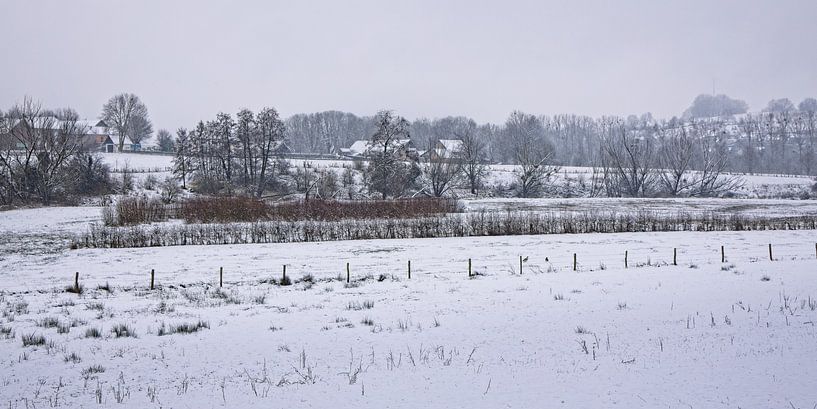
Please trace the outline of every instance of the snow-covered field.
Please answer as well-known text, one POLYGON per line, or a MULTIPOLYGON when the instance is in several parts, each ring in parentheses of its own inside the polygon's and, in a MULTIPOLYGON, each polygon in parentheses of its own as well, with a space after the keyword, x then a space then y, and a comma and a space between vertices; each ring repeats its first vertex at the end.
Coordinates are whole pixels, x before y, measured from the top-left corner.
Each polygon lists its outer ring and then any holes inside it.
POLYGON ((13 408, 59 406, 70 407, 114 406, 133 407, 633 407, 785 407, 810 408, 817 404, 817 287, 813 231, 674 233, 495 237, 104 250, 88 249, 2 261, 1 331, 10 331, 0 342, 0 403, 13 408), (283 264, 296 284, 283 287, 263 282, 280 277, 283 264), (83 296, 63 292, 79 270, 83 296), (160 335, 184 323, 194 327, 208 325, 197 332, 160 335), (43 335, 45 345, 23 347, 22 336, 43 335), (137 335, 116 337, 113 328, 123 323, 137 335), (156 269, 156 290, 148 291, 150 269, 156 269), (345 285, 345 262, 350 262, 352 285, 345 285), (224 267, 224 289, 218 290, 218 267, 224 267), (769 261, 767 243, 774 243, 774 261, 769 261), (678 266, 672 266, 672 248, 678 248, 678 266), (467 278, 469 257, 477 278, 467 278), (720 245, 725 246, 727 263, 720 263, 720 245), (577 253, 578 272, 572 271, 572 253, 577 253), (412 279, 407 279, 407 260, 412 259, 412 279), (629 269, 623 267, 624 250, 628 251, 629 269), (528 257, 519 274, 519 256, 528 257), (299 281, 309 273, 315 284, 299 281), (113 292, 96 288, 107 283, 113 292))
MULTIPOLYGON (((266 407, 430 407, 817 408, 817 235, 815 231, 695 232, 528 236, 68 250, 68 240, 101 220, 99 207, 20 209, 0 213, 0 408, 119 406, 139 408, 266 407), (83 295, 65 292, 78 272, 83 295), (284 264, 294 285, 278 286, 284 264), (151 269, 155 271, 156 290, 149 290, 151 269), (224 287, 219 289, 219 270, 223 268, 224 287), (351 283, 345 283, 348 262, 351 283), (721 263, 721 245, 727 260, 721 263), (474 277, 468 278, 469 260, 474 277)), ((806 200, 698 199, 484 199, 462 201, 465 211, 717 213, 774 216, 817 215, 817 202, 806 200)), ((137 170, 137 181, 148 174, 169 175, 172 157, 135 154, 103 154, 112 168, 137 170)), ((781 186, 809 186, 811 179, 752 176, 751 184, 781 186)), ((341 171, 344 161, 310 161, 313 165, 341 171)), ((580 177, 583 168, 567 168, 564 178, 580 177)), ((496 166, 491 177, 505 178, 511 171, 496 166)))
POLYGON ((808 216, 817 215, 817 200, 753 199, 687 198, 682 199, 646 198, 545 198, 529 199, 507 198, 486 198, 461 201, 466 211, 521 211, 589 213, 604 212, 627 213, 637 211, 673 215, 681 213, 698 214, 741 215, 751 216, 755 215, 771 217, 788 216, 808 216))

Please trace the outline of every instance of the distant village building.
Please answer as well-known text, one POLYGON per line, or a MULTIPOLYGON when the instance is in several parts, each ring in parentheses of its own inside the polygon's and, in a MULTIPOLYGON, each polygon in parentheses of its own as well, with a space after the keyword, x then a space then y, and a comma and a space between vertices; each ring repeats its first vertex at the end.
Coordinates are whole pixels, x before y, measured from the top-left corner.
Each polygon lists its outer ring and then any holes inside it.
MULTIPOLYGON (((345 157, 357 159, 363 159, 371 157, 373 153, 383 149, 383 145, 366 140, 357 140, 348 148, 339 148, 338 154, 345 157)), ((418 160, 419 154, 413 142, 409 139, 393 140, 394 146, 395 157, 400 160, 418 160)))
POLYGON ((464 145, 462 140, 450 139, 440 139, 435 144, 433 148, 426 151, 421 155, 421 159, 438 161, 438 160, 455 162, 456 161, 461 160, 463 148, 464 145))
MULTIPOLYGON (((84 150, 98 152, 114 152, 116 146, 110 136, 107 124, 101 120, 80 120, 71 124, 74 128, 84 133, 75 137, 79 139, 79 144, 84 150)), ((17 140, 14 135, 26 131, 23 127, 27 126, 20 120, 11 119, 7 130, 2 134, 0 134, 0 147, 14 149, 25 149, 24 144, 17 140)), ((29 120, 34 129, 39 131, 44 130, 57 131, 62 127, 70 124, 53 116, 44 116, 29 120)), ((130 149, 134 149, 133 148, 139 144, 131 144, 130 149)))

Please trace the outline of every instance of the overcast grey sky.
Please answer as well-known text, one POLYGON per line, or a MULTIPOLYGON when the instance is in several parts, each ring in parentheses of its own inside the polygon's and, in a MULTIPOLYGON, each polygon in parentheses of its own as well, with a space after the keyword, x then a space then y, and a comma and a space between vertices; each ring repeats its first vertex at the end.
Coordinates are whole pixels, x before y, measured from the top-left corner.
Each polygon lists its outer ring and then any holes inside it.
POLYGON ((796 103, 807 96, 817 96, 817 0, 672 1, 370 1, 70 1, 0 0, 0 107, 5 109, 28 94, 50 107, 71 106, 87 117, 96 117, 103 103, 116 92, 134 92, 147 104, 157 129, 188 126, 221 110, 232 113, 244 106, 255 110, 269 104, 285 115, 334 109, 365 115, 388 107, 409 118, 467 114, 480 122, 502 122, 514 108, 537 114, 574 113, 593 115, 651 112, 660 118, 680 114, 698 93, 715 91, 746 100, 753 111, 761 109, 770 98, 789 97, 796 103))

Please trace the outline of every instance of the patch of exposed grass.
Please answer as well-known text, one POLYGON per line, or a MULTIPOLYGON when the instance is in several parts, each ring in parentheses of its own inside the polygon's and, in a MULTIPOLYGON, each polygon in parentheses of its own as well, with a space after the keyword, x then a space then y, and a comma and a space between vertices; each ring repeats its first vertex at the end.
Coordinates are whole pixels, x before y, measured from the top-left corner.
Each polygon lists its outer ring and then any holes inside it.
POLYGON ((137 338, 137 334, 134 329, 125 324, 116 324, 111 330, 117 339, 118 338, 128 337, 137 338))
POLYGON ((45 345, 47 341, 42 335, 36 334, 24 334, 22 337, 22 343, 24 347, 31 346, 38 346, 45 345))
POLYGON ((208 322, 199 320, 199 321, 192 323, 182 323, 177 325, 173 325, 166 327, 163 322, 158 331, 158 335, 162 336, 174 334, 191 334, 199 331, 203 329, 209 329, 210 327, 208 322))

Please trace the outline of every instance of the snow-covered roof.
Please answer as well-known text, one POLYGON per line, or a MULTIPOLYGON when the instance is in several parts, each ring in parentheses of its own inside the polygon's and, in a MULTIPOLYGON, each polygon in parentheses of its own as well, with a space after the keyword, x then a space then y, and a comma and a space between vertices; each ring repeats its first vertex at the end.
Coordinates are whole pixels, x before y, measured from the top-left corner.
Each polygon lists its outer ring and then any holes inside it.
POLYGON ((353 143, 348 149, 349 153, 354 154, 359 154, 357 155, 364 154, 368 150, 370 145, 370 141, 362 140, 358 140, 353 143))
MULTIPOLYGON (((344 154, 360 156, 364 155, 374 148, 375 144, 371 141, 367 140, 358 140, 353 143, 349 148, 341 148, 340 152, 344 154)), ((408 145, 411 141, 410 139, 400 139, 394 141, 394 144, 400 146, 404 146, 408 145)))
POLYGON ((440 139, 439 142, 443 145, 444 149, 452 153, 461 151, 463 146, 463 141, 454 139, 440 139))

